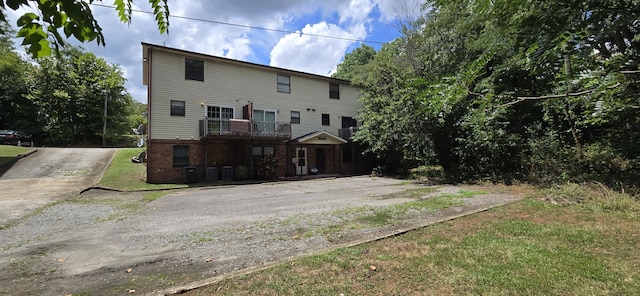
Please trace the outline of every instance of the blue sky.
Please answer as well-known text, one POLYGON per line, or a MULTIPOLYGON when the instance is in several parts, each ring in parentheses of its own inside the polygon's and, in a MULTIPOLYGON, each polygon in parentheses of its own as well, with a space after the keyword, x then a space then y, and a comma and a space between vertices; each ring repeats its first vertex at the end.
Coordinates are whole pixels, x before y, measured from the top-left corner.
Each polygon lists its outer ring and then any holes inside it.
MULTIPOLYGON (((92 6, 93 13, 103 29, 107 46, 97 46, 94 42, 80 45, 87 51, 91 51, 111 64, 119 64, 127 81, 127 89, 136 101, 146 103, 146 87, 142 85, 142 51, 140 43, 145 42, 207 54, 323 75, 330 75, 348 52, 360 46, 363 42, 340 39, 316 37, 307 34, 322 35, 352 39, 388 42, 400 36, 399 25, 406 17, 419 14, 420 0, 290 0, 201 0, 177 1, 169 0, 171 16, 169 34, 159 34, 153 15, 134 11, 131 25, 121 24, 114 8, 92 6), (246 27, 232 26, 216 23, 179 18, 179 16, 241 25, 246 27), (249 27, 257 27, 296 32, 290 33, 262 30, 249 27)), ((134 10, 151 11, 147 1, 134 1, 134 10)), ((26 11, 6 11, 14 26, 18 15, 26 11)), ((380 43, 366 43, 379 50, 380 43)), ((102 5, 110 5, 111 1, 97 2, 102 5)), ((72 41, 75 46, 80 44, 72 41)))

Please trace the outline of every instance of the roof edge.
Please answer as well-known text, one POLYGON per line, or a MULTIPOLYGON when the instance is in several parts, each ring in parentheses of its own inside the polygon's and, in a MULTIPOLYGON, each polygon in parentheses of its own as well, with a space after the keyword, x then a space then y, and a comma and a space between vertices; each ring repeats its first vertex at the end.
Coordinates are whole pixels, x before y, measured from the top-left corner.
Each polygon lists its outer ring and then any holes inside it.
POLYGON ((342 83, 347 84, 354 87, 358 87, 350 81, 306 72, 295 70, 271 66, 255 63, 222 57, 191 51, 169 47, 145 42, 141 42, 142 47, 146 47, 157 48, 169 52, 173 52, 181 54, 185 54, 194 55, 229 63, 233 63, 240 64, 251 67, 254 67, 272 70, 305 76, 308 76, 325 80, 333 81, 342 83))

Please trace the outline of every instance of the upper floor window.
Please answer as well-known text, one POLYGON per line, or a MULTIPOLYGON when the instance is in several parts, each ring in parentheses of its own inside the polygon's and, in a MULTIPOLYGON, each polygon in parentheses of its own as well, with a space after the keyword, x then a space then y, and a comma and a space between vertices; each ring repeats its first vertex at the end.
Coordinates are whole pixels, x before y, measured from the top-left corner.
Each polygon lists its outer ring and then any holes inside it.
POLYGON ((328 114, 322 114, 322 125, 326 126, 330 125, 330 115, 328 114))
POLYGON ((300 112, 298 111, 291 111, 291 116, 290 123, 300 124, 300 112))
POLYGON ((171 100, 170 103, 170 115, 173 116, 185 116, 185 101, 175 100, 171 100))
POLYGON ((340 99, 340 88, 339 84, 334 83, 330 83, 329 86, 330 90, 329 91, 329 97, 332 99, 340 99))
POLYGON ((282 75, 278 74, 277 77, 277 91, 283 93, 290 93, 290 76, 286 75, 282 75))
POLYGON ((187 58, 185 58, 185 79, 189 80, 204 81, 204 61, 187 58))

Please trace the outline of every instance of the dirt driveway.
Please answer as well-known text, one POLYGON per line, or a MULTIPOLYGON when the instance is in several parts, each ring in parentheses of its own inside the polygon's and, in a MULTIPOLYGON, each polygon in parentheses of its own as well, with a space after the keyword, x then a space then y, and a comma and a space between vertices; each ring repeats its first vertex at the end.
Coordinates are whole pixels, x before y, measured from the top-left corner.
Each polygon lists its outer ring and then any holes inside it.
POLYGON ((116 193, 95 190, 54 205, 18 221, 9 227, 0 230, 0 294, 15 295, 122 295, 132 291, 137 295, 163 295, 198 286, 235 273, 244 272, 300 256, 378 238, 518 200, 520 196, 498 190, 448 186, 427 187, 399 180, 367 177, 341 178, 182 190, 151 201, 146 193, 116 193), (458 201, 446 209, 412 208, 393 214, 384 223, 362 224, 377 213, 396 205, 425 200, 444 194, 458 201), (474 193, 458 200, 461 190, 474 193), (405 194, 409 190, 417 194, 405 194))
POLYGON ((35 209, 69 196, 77 195, 80 191, 96 184, 113 157, 115 149, 103 148, 39 148, 36 152, 17 161, 10 169, 0 176, 0 227, 31 212, 35 209))

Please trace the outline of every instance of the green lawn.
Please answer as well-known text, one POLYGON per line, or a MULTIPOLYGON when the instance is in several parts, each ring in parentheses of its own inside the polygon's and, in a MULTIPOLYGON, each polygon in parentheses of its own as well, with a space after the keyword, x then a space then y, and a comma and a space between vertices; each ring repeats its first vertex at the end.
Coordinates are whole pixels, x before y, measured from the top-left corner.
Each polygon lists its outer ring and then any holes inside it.
POLYGON ((566 186, 560 190, 548 190, 532 196, 524 201, 420 229, 386 239, 303 258, 246 275, 231 278, 189 292, 184 295, 640 295, 640 202, 638 198, 598 188, 585 189, 581 186, 566 186), (583 193, 577 198, 570 197, 577 191, 583 193))
POLYGON ((182 184, 150 184, 146 183, 146 165, 141 163, 133 163, 131 159, 139 155, 143 150, 139 148, 127 148, 118 150, 111 164, 103 176, 99 183, 99 186, 115 189, 124 190, 149 190, 160 189, 183 188, 189 187, 188 185, 182 184))
POLYGON ((0 145, 0 167, 1 167, 15 159, 21 154, 24 154, 28 152, 33 150, 33 148, 29 148, 7 145, 0 145))

